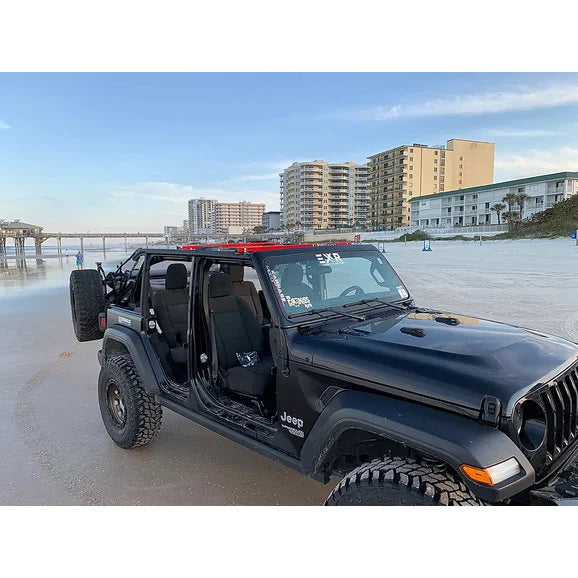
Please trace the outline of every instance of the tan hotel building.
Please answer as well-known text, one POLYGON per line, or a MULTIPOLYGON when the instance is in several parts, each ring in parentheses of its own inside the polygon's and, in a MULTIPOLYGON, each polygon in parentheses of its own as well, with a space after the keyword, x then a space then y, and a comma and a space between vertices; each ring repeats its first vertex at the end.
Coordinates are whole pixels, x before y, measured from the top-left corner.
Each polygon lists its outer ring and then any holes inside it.
POLYGON ((252 203, 244 201, 233 203, 224 203, 218 202, 216 205, 216 232, 225 232, 231 228, 236 229, 251 230, 258 226, 262 226, 262 216, 265 211, 265 204, 261 203, 252 203))
POLYGON ((188 205, 190 232, 194 234, 226 233, 230 230, 240 231, 248 231, 257 226, 261 226, 262 216, 265 210, 265 204, 245 202, 225 203, 219 202, 214 199, 201 198, 189 200, 188 205))
POLYGON ((322 160, 308 162, 294 163, 280 174, 280 201, 281 223, 287 225, 300 223, 303 227, 320 229, 337 228, 347 225, 366 224, 368 210, 367 181, 368 167, 351 162, 332 164, 322 160))
POLYGON ((415 143, 411 145, 402 145, 368 157, 369 161, 368 185, 370 206, 367 224, 375 229, 385 228, 389 230, 410 225, 410 216, 409 201, 417 197, 493 183, 494 159, 494 143, 457 139, 450 139, 445 146, 431 146, 415 143))

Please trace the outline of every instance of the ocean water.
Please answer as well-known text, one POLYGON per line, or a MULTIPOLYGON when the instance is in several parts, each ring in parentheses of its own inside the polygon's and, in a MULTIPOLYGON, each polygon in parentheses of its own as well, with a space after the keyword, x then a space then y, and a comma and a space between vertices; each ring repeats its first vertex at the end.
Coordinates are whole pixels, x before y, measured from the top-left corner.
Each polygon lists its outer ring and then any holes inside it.
MULTIPOLYGON (((66 291, 71 270, 77 269, 75 255, 78 250, 69 249, 69 256, 64 255, 59 258, 54 256, 55 251, 45 251, 45 258, 40 260, 32 259, 21 260, 10 258, 3 262, 0 261, 0 308, 3 301, 11 298, 40 295, 44 292, 60 288, 66 291)), ((100 262, 123 259, 132 253, 132 249, 128 254, 121 248, 106 250, 106 258, 102 251, 84 249, 84 268, 96 268, 95 262, 100 262)), ((27 249, 26 253, 34 254, 33 247, 30 253, 27 249)))
MULTIPOLYGON (((6 251, 6 259, 0 258, 0 300, 14 297, 40 294, 45 291, 68 287, 70 272, 76 268, 75 254, 80 250, 80 243, 63 244, 62 254, 58 255, 57 245, 43 244, 41 259, 18 259, 13 245, 7 242, 6 251)), ((106 253, 102 249, 102 243, 98 240, 86 240, 84 244, 84 268, 96 268, 96 262, 118 261, 130 256, 137 248, 142 248, 140 244, 127 243, 126 250, 124 242, 107 240, 106 253)), ((36 255, 35 248, 33 244, 25 246, 25 254, 28 258, 36 255)), ((163 247, 167 245, 155 243, 149 243, 149 247, 163 247)))

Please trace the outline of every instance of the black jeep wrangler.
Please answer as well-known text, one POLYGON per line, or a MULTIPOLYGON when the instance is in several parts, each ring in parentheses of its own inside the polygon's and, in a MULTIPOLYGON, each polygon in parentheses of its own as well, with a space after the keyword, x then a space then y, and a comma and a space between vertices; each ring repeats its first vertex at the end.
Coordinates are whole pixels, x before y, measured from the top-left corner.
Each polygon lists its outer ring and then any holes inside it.
POLYGON ((326 484, 335 476, 341 478, 325 502, 329 505, 399 505, 563 504, 578 494, 578 470, 572 465, 578 452, 578 345, 551 335, 472 317, 418 307, 384 255, 371 245, 321 246, 232 245, 170 250, 139 250, 110 273, 103 269, 72 271, 70 282, 72 317, 78 340, 102 339, 98 395, 103 421, 111 438, 124 449, 150 443, 161 427, 162 406, 326 484))

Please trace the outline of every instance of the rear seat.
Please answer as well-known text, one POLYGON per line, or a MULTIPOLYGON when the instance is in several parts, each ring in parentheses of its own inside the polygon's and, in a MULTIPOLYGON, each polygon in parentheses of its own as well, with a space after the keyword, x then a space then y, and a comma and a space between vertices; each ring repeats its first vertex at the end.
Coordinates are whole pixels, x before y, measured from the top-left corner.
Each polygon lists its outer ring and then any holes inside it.
POLYGON ((232 283, 232 294, 242 298, 247 304, 255 316, 259 325, 262 325, 264 317, 263 311, 259 296, 254 284, 249 281, 244 281, 244 266, 230 264, 232 265, 228 265, 227 272, 231 279, 232 283))
POLYGON ((186 347, 188 323, 188 309, 187 270, 185 265, 181 263, 173 263, 167 268, 165 282, 165 290, 157 291, 152 293, 152 303, 161 328, 171 352, 171 357, 175 363, 187 363, 187 351, 186 347))

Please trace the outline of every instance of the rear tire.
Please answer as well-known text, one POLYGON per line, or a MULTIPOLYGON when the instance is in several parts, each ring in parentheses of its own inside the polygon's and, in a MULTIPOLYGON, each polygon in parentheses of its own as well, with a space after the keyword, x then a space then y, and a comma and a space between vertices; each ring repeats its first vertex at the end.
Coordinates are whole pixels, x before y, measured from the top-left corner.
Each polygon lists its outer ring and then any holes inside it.
POLYGON ((101 414, 106 430, 114 442, 122 448, 128 449, 147 444, 156 436, 160 429, 162 420, 162 408, 151 395, 146 392, 130 356, 120 356, 106 360, 101 369, 98 382, 98 397, 101 414))
POLYGON ((70 273, 70 298, 73 326, 77 340, 82 342, 101 339, 103 334, 99 326, 99 316, 105 309, 105 298, 103 281, 98 270, 88 269, 86 270, 75 270, 70 273))
POLYGON ((392 457, 371 461, 360 466, 348 474, 334 489, 325 502, 325 506, 350 506, 354 505, 383 506, 406 506, 410 505, 431 506, 481 506, 485 504, 473 495, 466 485, 443 467, 407 458, 392 457))

